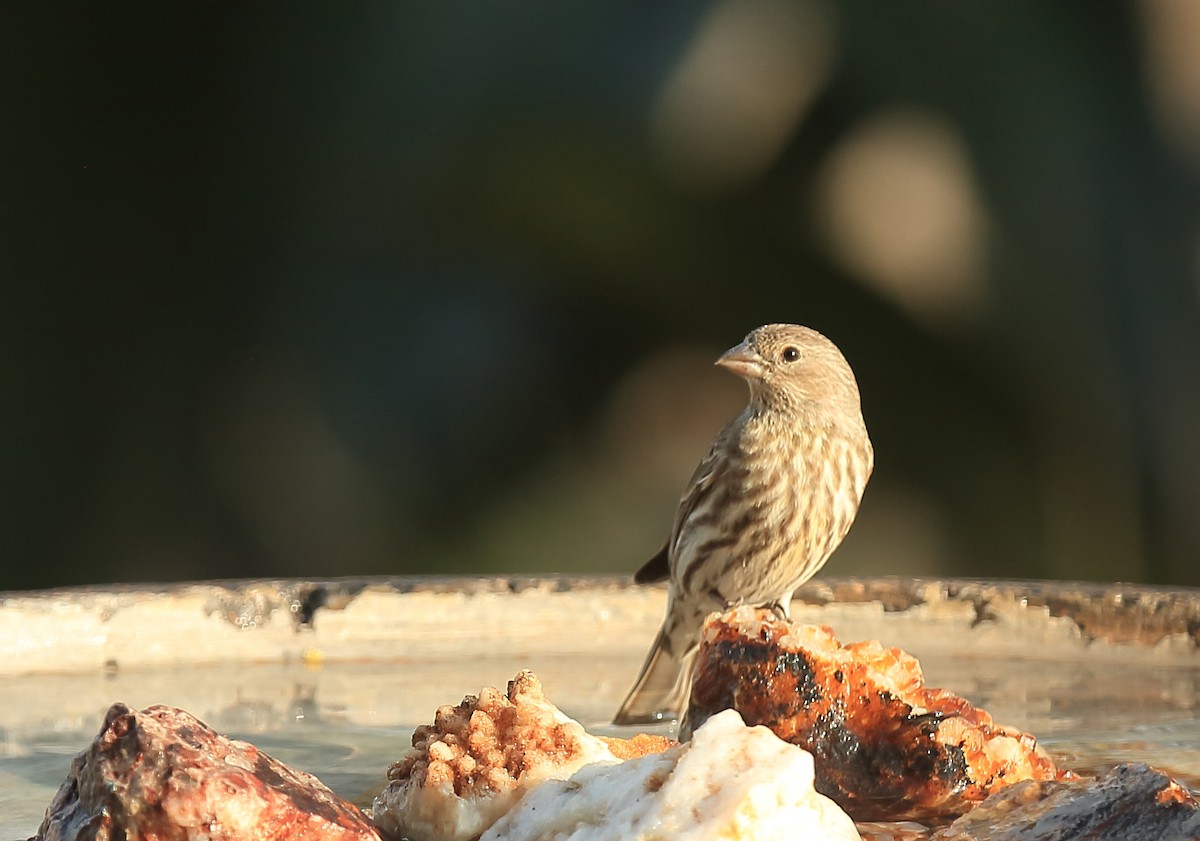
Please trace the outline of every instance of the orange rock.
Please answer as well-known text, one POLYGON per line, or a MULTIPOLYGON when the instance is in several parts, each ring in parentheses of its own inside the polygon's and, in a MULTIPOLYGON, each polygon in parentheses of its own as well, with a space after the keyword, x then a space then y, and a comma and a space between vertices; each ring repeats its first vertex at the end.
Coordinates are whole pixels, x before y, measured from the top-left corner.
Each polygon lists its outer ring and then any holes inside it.
POLYGON ((661 753, 679 743, 663 736, 642 733, 636 735, 629 739, 624 739, 613 737, 598 737, 608 745, 609 749, 618 760, 624 760, 637 758, 647 755, 661 753))
POLYGON ((1028 733, 995 723, 989 714, 946 690, 926 687, 917 659, 900 650, 873 641, 841 645, 828 628, 784 622, 769 612, 742 607, 709 619, 704 628, 688 711, 681 730, 682 739, 716 711, 735 708, 749 725, 765 725, 785 740, 809 750, 815 757, 817 790, 832 798, 858 821, 920 820, 961 814, 999 789, 1021 780, 1055 780, 1064 776, 1028 733))

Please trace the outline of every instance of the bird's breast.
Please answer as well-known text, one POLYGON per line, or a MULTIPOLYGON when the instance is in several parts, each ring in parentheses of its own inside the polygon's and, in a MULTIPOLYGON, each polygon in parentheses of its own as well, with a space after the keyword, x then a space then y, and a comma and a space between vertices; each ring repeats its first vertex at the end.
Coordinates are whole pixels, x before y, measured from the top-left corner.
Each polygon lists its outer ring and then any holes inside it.
POLYGON ((681 525, 672 552, 672 584, 680 592, 704 595, 716 591, 729 600, 764 601, 788 591, 819 568, 841 541, 853 521, 871 468, 869 441, 839 428, 824 428, 779 422, 779 418, 748 418, 735 433, 727 436, 719 454, 722 464, 713 486, 681 525))

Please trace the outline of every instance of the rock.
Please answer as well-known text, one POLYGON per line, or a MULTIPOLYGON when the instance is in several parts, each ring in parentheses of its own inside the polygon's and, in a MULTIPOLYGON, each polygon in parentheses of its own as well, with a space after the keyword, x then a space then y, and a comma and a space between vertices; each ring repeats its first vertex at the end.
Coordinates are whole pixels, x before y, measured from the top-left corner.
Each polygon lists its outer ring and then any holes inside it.
POLYGON ((587 733, 581 725, 563 714, 547 700, 534 673, 525 670, 509 682, 506 693, 487 687, 477 696, 467 696, 459 705, 439 707, 433 725, 420 726, 412 737, 413 751, 388 769, 389 784, 374 800, 374 818, 382 828, 413 841, 465 841, 476 838, 511 808, 531 788, 548 779, 565 779, 589 763, 613 763, 618 761, 604 741, 587 733))
POLYGON ((934 841, 1194 841, 1200 837, 1200 806, 1195 797, 1164 773, 1144 765, 1120 765, 1102 777, 1052 782, 1032 780, 1015 784, 989 797, 974 810, 933 834, 934 841))
POLYGON ((275 841, 379 841, 380 835, 359 809, 334 794, 312 775, 292 769, 249 744, 221 736, 185 711, 157 705, 136 713, 122 703, 111 706, 102 727, 91 746, 76 756, 39 829, 36 841, 210 841, 271 839, 275 841))
POLYGON ((783 841, 787 839, 820 839, 824 841, 860 841, 853 822, 837 805, 814 790, 813 760, 808 753, 782 741, 764 727, 746 727, 736 712, 728 711, 711 717, 695 734, 690 743, 614 765, 588 765, 566 780, 547 782, 529 792, 517 806, 485 833, 480 841, 648 841, 652 839, 734 841, 783 841))
POLYGON ((960 815, 996 791, 1019 780, 1053 780, 1063 776, 1030 734, 995 723, 989 714, 948 691, 926 687, 918 661, 902 651, 870 641, 842 646, 827 628, 781 621, 768 612, 742 607, 707 620, 698 654, 689 707, 682 726, 681 739, 712 715, 726 709, 736 709, 748 724, 766 726, 786 741, 812 752, 816 764, 816 789, 832 798, 857 821, 925 820, 960 815))
POLYGON ((602 736, 600 737, 617 759, 622 761, 641 757, 649 754, 660 753, 680 743, 676 741, 660 735, 640 733, 626 739, 602 736))

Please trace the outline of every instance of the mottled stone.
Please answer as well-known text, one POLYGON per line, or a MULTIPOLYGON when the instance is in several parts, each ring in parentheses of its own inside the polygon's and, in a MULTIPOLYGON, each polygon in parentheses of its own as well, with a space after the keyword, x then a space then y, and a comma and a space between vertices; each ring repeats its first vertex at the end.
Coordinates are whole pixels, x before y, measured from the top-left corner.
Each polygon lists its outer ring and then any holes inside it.
POLYGON ((36 841, 256 841, 379 841, 381 836, 358 808, 334 794, 312 775, 292 769, 247 743, 223 737, 186 712, 160 705, 136 712, 121 703, 111 706, 100 732, 88 748, 76 756, 39 829, 36 841))
POLYGON ((990 797, 971 812, 933 834, 933 841, 1114 841, 1194 841, 1200 837, 1200 806, 1195 797, 1165 774, 1146 765, 1120 765, 1101 777, 1066 781, 1029 781, 1018 783, 990 797))
POLYGON ((827 628, 781 621, 768 611, 739 608, 711 619, 705 624, 688 711, 681 730, 681 739, 713 714, 735 708, 749 725, 765 725, 786 741, 812 752, 816 762, 816 789, 832 798, 855 819, 869 821, 941 818, 961 814, 999 789, 1023 779, 1058 779, 1061 773, 1029 734, 995 723, 989 714, 948 691, 926 687, 918 661, 904 652, 873 641, 842 646, 827 628))

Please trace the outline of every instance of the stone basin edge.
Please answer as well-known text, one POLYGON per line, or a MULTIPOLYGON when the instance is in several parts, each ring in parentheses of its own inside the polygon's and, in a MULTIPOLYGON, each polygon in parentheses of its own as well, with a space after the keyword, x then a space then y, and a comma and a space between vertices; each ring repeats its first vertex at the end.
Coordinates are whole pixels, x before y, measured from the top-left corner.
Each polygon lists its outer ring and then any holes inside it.
MULTIPOLYGON (((663 615, 666 588, 634 586, 626 575, 536 575, 434 576, 221 580, 154 584, 89 586, 0 593, 0 676, 236 662, 352 662, 457 656, 596 654, 640 658, 663 615)), ((880 639, 922 655, 971 648, 974 653, 1051 658, 1144 659, 1148 652, 1162 662, 1200 666, 1200 588, 1037 580, 829 577, 809 581, 794 595, 793 619, 832 626, 842 639, 880 639)))

